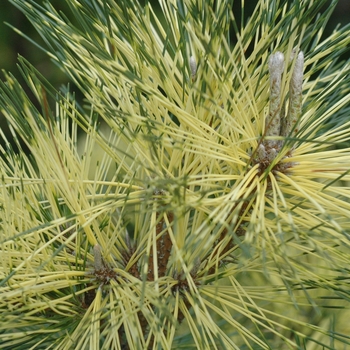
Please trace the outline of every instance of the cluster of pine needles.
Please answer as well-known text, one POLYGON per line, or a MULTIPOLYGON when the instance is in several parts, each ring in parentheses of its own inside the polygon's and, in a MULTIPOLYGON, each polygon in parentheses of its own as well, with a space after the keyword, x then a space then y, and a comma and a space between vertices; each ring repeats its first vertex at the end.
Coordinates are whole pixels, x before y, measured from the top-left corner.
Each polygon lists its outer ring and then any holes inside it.
POLYGON ((343 59, 350 44, 350 27, 338 28, 326 39, 322 33, 337 1, 260 0, 249 18, 245 19, 243 1, 240 21, 232 10, 233 0, 160 0, 157 6, 132 0, 64 0, 69 10, 65 14, 46 1, 42 6, 33 0, 8 0, 24 13, 45 41, 43 45, 32 43, 45 51, 75 88, 52 86, 24 57, 19 57, 19 69, 28 86, 24 89, 12 74, 5 72, 0 85, 0 109, 8 123, 10 134, 0 133, 0 349, 238 349, 340 349, 350 345, 348 320, 349 315, 350 207, 350 62, 343 59), (74 88, 84 96, 83 100, 75 99, 74 88), (35 102, 26 92, 29 86, 35 102))

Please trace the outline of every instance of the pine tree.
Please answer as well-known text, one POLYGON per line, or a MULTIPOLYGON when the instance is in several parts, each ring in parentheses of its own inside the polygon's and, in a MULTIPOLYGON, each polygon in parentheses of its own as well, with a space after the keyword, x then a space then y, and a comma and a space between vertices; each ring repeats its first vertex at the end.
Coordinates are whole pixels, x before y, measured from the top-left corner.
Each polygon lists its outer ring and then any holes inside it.
POLYGON ((8 122, 11 132, 11 140, 2 133, 0 203, 0 349, 204 349, 341 349, 350 344, 346 320, 348 315, 350 243, 350 168, 349 119, 350 63, 341 59, 350 45, 350 27, 338 28, 327 39, 321 36, 336 2, 314 1, 261 0, 248 20, 239 23, 232 11, 232 0, 159 0, 159 8, 129 0, 64 0, 71 12, 61 13, 46 1, 42 6, 31 0, 9 0, 26 15, 44 40, 46 46, 40 46, 67 76, 75 88, 53 86, 23 57, 18 58, 20 70, 36 100, 37 106, 10 72, 0 84, 0 107, 8 122), (84 96, 83 102, 75 98, 74 88, 84 96), (23 144, 31 151, 26 155, 23 144))

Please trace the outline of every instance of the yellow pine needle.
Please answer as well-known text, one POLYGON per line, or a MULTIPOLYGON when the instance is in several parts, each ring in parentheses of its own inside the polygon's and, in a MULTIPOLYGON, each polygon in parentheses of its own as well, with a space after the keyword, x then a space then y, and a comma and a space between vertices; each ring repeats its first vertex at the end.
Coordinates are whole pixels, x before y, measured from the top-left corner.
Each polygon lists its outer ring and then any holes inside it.
MULTIPOLYGON (((132 1, 77 1, 69 7, 83 30, 77 28, 50 5, 44 8, 18 0, 10 0, 28 15, 49 44, 49 54, 84 94, 86 106, 80 107, 70 93, 58 93, 22 58, 20 62, 21 71, 44 111, 38 111, 11 74, 1 86, 0 103, 19 153, 14 153, 2 131, 0 203, 0 294, 0 346, 23 348, 24 344, 62 349, 109 348, 153 348, 172 349, 180 347, 204 349, 273 348, 311 346, 312 339, 324 345, 333 336, 328 315, 321 316, 335 302, 346 309, 349 250, 350 192, 344 185, 350 181, 349 123, 347 119, 349 95, 348 63, 337 64, 340 49, 349 45, 349 29, 338 30, 321 43, 321 34, 329 10, 322 10, 323 1, 290 6, 287 1, 260 1, 242 28, 238 23, 228 1, 160 0, 160 14, 148 4, 145 8, 132 1), (30 157, 24 153, 19 139, 23 140, 31 153, 30 157), (52 102, 57 102, 53 113, 49 108, 52 102), (313 20, 320 10, 321 20, 313 20)), ((339 348, 348 341, 346 336, 337 335, 339 348)))

